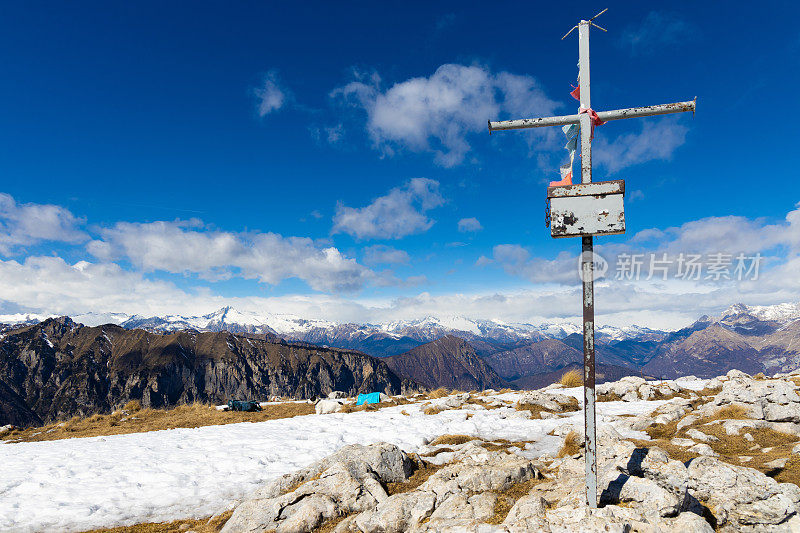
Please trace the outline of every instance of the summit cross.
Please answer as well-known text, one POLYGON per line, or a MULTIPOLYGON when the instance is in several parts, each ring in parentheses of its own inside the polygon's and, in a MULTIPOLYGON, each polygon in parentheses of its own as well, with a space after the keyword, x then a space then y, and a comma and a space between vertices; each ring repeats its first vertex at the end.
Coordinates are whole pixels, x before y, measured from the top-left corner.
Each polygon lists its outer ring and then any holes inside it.
MULTIPOLYGON (((500 121, 489 121, 489 132, 508 130, 579 124, 580 130, 581 185, 550 187, 548 197, 566 200, 573 197, 568 209, 566 219, 567 227, 553 227, 553 237, 578 236, 582 237, 581 276, 583 283, 583 326, 585 442, 586 474, 586 500, 590 509, 598 506, 597 479, 595 392, 594 299, 593 287, 594 269, 593 235, 624 233, 624 212, 622 206, 622 197, 624 193, 624 181, 592 183, 592 168, 591 145, 594 125, 613 120, 695 111, 696 99, 682 102, 597 112, 592 111, 590 96, 589 33, 590 25, 606 31, 594 23, 594 19, 606 11, 604 10, 591 19, 581 21, 566 34, 564 39, 577 27, 579 40, 579 91, 580 113, 572 115, 500 121), (616 222, 608 223, 609 213, 618 215, 616 222), (608 202, 606 197, 619 196, 616 200, 608 202), (582 224, 574 224, 573 220, 579 220, 582 224)), ((551 206, 551 212, 556 213, 555 206, 551 206)))

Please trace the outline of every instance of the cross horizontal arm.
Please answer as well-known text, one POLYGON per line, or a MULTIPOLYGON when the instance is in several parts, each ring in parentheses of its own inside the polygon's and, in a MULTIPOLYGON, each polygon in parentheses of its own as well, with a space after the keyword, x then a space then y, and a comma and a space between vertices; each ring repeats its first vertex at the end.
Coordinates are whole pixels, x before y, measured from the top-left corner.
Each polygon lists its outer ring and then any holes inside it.
MULTIPOLYGON (((638 117, 642 117, 690 111, 694 113, 696 105, 696 100, 674 103, 598 112, 598 116, 601 120, 606 121, 638 117)), ((576 124, 580 123, 580 114, 572 115, 500 121, 489 121, 489 131, 520 129, 576 124)))

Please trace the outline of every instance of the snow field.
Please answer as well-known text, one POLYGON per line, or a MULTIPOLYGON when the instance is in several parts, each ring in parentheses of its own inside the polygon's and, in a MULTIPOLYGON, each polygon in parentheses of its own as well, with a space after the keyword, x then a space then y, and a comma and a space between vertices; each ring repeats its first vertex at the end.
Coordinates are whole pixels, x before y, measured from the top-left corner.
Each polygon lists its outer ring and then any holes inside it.
MULTIPOLYGON (((209 516, 225 510, 269 480, 312 463, 349 444, 388 441, 411 453, 441 434, 468 434, 488 439, 535 440, 524 452, 529 457, 557 453, 562 439, 546 434, 566 422, 583 429, 583 411, 559 419, 531 420, 512 416, 513 408, 486 410, 447 410, 435 415, 423 415, 421 402, 376 411, 302 416, 286 419, 122 435, 0 445, 3 473, 0 477, 0 530, 17 532, 58 531, 71 532, 97 528, 209 516)), ((648 413, 665 402, 661 401, 598 403, 598 424, 609 423, 608 415, 648 413)), ((517 400, 518 392, 493 395, 511 403, 517 400)), ((554 390, 582 398, 581 388, 554 390)), ((681 385, 702 388, 702 380, 681 385)), ((628 432, 628 437, 645 436, 628 432)), ((435 405, 446 399, 430 401, 435 405)))

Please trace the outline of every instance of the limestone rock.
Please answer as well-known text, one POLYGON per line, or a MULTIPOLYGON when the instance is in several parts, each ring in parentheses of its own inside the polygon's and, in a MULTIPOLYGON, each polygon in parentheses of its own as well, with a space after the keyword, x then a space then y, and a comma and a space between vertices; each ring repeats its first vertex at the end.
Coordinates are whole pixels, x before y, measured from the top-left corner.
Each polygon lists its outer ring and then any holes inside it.
POLYGON ((466 491, 471 492, 496 491, 505 490, 513 484, 533 479, 539 475, 538 471, 533 465, 531 461, 507 452, 493 452, 485 451, 465 457, 462 461, 446 466, 434 474, 420 486, 419 490, 432 492, 436 494, 437 506, 452 495, 466 491))
POLYGON ((257 532, 274 530, 278 533, 288 533, 308 531, 336 516, 364 511, 373 508, 388 498, 382 484, 406 480, 411 472, 411 461, 399 448, 386 442, 367 446, 355 445, 346 446, 330 456, 293 475, 283 477, 269 484, 238 506, 222 531, 228 533, 247 531, 257 532), (300 485, 288 492, 295 484, 300 485))
POLYGON ((537 405, 549 411, 560 412, 563 410, 564 406, 573 405, 575 401, 573 397, 561 394, 553 393, 545 393, 537 391, 526 391, 520 398, 518 403, 522 405, 537 405))
POLYGON ((703 442, 712 442, 720 440, 717 437, 703 433, 697 429, 693 428, 686 431, 686 434, 689 438, 703 442))
POLYGON ((703 443, 699 443, 689 448, 688 447, 688 451, 698 454, 702 456, 716 457, 719 455, 707 444, 703 443))
POLYGON ((784 404, 770 403, 763 407, 764 419, 768 421, 800 423, 800 403, 784 404))
POLYGON ((714 530, 708 522, 704 518, 697 514, 690 512, 683 512, 670 523, 672 533, 714 533, 714 530))
POLYGON ((749 527, 765 527, 779 524, 788 518, 796 511, 795 504, 775 480, 754 469, 730 465, 710 457, 701 457, 692 461, 688 467, 689 477, 689 489, 695 499, 706 503, 720 526, 729 525, 734 528, 749 527))
POLYGON ((697 421, 699 417, 695 415, 689 414, 680 419, 676 427, 677 431, 697 421))
POLYGON ((534 531, 549 531, 545 516, 546 511, 545 506, 545 502, 539 494, 529 494, 519 499, 511 508, 504 522, 504 524, 511 533, 534 531))
POLYGON ((375 509, 362 512, 353 519, 358 531, 366 533, 401 533, 408 530, 430 516, 435 507, 436 497, 434 493, 426 491, 416 491, 408 493, 403 493, 392 496, 379 503, 375 509))

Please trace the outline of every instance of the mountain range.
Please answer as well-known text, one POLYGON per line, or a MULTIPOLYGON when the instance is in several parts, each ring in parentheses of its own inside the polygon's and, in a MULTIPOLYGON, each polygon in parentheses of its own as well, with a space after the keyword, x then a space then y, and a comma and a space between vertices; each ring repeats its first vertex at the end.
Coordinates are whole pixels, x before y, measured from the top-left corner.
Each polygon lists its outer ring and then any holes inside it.
MULTIPOLYGON (((147 406, 160 407, 198 400, 220 402, 239 397, 264 399, 277 394, 306 399, 340 389, 349 394, 377 390, 388 392, 443 387, 465 390, 508 387, 537 388, 557 380, 567 370, 583 367, 582 338, 575 325, 559 323, 536 325, 461 318, 431 319, 383 324, 339 324, 284 315, 253 315, 227 307, 200 317, 144 317, 121 315, 78 315, 88 326, 69 318, 15 317, 16 324, 6 316, 0 334, 0 423, 32 424, 112 409, 130 399, 139 399, 147 406)), ((752 374, 790 371, 800 367, 800 304, 752 307, 736 303, 717 317, 703 316, 689 326, 673 332, 637 327, 599 329, 596 341, 598 382, 634 375, 667 378, 689 375, 712 377, 736 368, 752 374)))
MULTIPOLYGON (((523 323, 507 323, 499 320, 473 319, 459 316, 435 317, 429 316, 418 320, 397 321, 381 324, 338 323, 324 320, 309 319, 287 314, 244 312, 228 306, 208 314, 197 316, 169 315, 148 317, 121 313, 88 313, 70 316, 74 321, 89 326, 116 324, 127 329, 139 328, 160 333, 188 330, 203 332, 227 331, 233 333, 269 334, 287 340, 358 350, 380 357, 398 354, 449 334, 480 345, 479 352, 494 351, 493 346, 519 345, 548 338, 562 338, 581 331, 580 323, 567 321, 544 323, 538 325, 523 323)), ((597 327, 596 334, 598 341, 610 342, 628 339, 659 340, 665 336, 665 332, 634 325, 621 328, 601 325, 597 327)), ((0 322, 9 325, 32 324, 57 315, 17 314, 13 315, 0 315, 0 322)))

